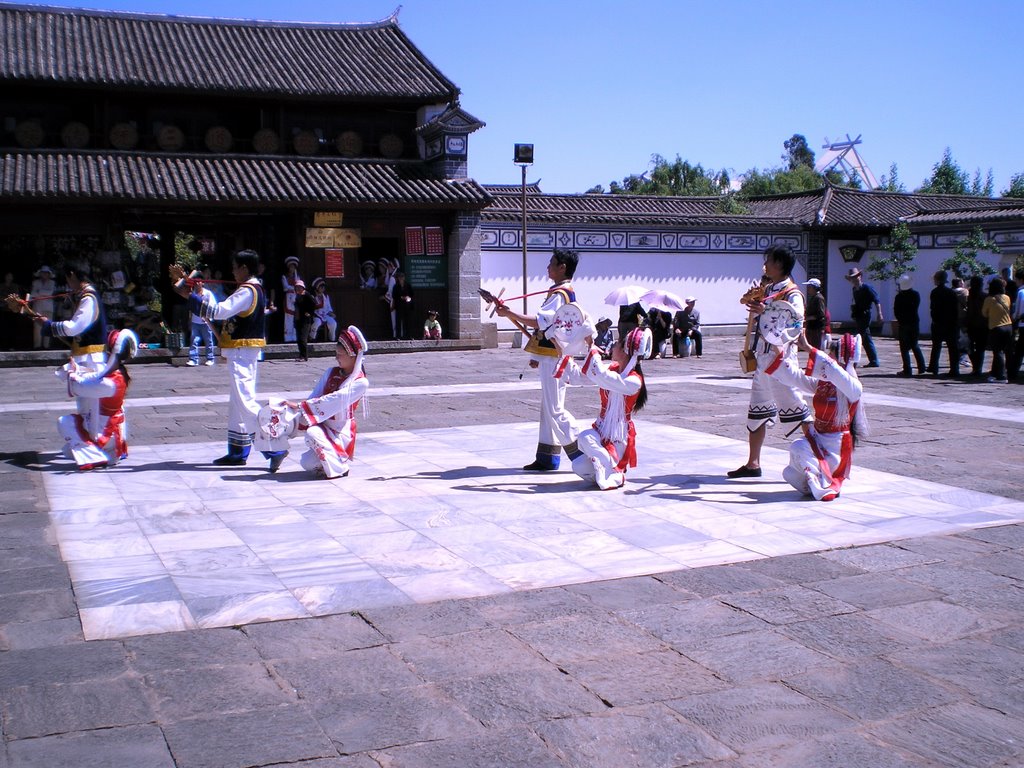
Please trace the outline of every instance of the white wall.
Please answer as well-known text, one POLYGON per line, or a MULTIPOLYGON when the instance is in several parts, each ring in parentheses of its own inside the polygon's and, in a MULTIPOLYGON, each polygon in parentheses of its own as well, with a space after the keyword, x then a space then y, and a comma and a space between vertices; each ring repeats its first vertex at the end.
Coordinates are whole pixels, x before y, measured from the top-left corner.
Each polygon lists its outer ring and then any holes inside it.
MULTIPOLYGON (((745 325, 748 314, 738 299, 762 274, 763 257, 761 253, 693 253, 599 252, 580 251, 580 262, 573 282, 578 301, 594 319, 605 316, 617 321, 619 307, 604 305, 604 298, 615 288, 636 284, 651 289, 668 290, 683 298, 693 294, 697 299, 703 325, 745 325)), ((507 296, 522 295, 522 252, 483 250, 481 254, 481 286, 495 294, 504 288, 507 296)), ((545 271, 552 251, 528 251, 528 292, 545 291, 550 284, 545 271)), ((513 330, 512 324, 496 316, 492 319, 481 301, 482 322, 497 322, 499 330, 513 330)), ((544 300, 543 294, 528 298, 528 313, 533 314, 544 300)), ((806 279, 803 266, 798 263, 794 275, 799 283, 806 279)), ((522 300, 510 302, 513 309, 521 312, 522 300)))

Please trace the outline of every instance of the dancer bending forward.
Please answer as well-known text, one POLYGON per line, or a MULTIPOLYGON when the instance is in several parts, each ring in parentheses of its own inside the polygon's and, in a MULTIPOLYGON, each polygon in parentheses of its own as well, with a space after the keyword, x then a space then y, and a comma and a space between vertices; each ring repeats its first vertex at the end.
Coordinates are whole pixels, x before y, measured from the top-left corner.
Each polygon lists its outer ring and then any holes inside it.
POLYGON ((601 490, 615 489, 624 485, 627 468, 636 466, 635 428, 631 415, 642 409, 647 399, 647 391, 640 362, 651 353, 653 341, 651 331, 645 328, 636 328, 612 347, 611 363, 603 361, 599 349, 593 348, 582 367, 572 361, 574 382, 591 384, 600 387, 601 412, 591 428, 579 433, 578 444, 584 455, 573 460, 573 470, 582 478, 594 481, 601 490))
POLYGON ((78 413, 63 416, 58 419, 58 429, 65 441, 63 453, 75 461, 79 469, 83 471, 115 465, 128 454, 128 433, 123 404, 131 380, 124 362, 136 355, 138 348, 138 339, 131 330, 114 331, 109 332, 106 346, 107 362, 103 369, 93 371, 71 363, 67 372, 68 393, 71 397, 98 400, 98 422, 95 436, 90 432, 82 415, 78 413))
POLYGON ((801 372, 793 362, 781 353, 770 367, 770 375, 783 381, 787 385, 813 393, 814 422, 803 424, 805 436, 793 442, 790 447, 790 462, 783 472, 784 479, 799 491, 820 501, 831 501, 839 496, 842 483, 849 477, 856 439, 867 434, 867 423, 861 403, 862 385, 856 372, 861 352, 860 338, 846 333, 829 347, 831 356, 810 346, 805 337, 799 338, 799 346, 810 355, 806 370, 801 372))
POLYGON ((329 479, 347 476, 354 453, 357 427, 355 416, 357 406, 368 390, 369 384, 363 369, 363 356, 369 347, 360 329, 350 326, 338 334, 336 352, 337 366, 327 369, 307 399, 300 402, 285 402, 287 406, 299 412, 299 429, 305 431, 305 439, 308 450, 299 461, 304 469, 317 472, 329 479))

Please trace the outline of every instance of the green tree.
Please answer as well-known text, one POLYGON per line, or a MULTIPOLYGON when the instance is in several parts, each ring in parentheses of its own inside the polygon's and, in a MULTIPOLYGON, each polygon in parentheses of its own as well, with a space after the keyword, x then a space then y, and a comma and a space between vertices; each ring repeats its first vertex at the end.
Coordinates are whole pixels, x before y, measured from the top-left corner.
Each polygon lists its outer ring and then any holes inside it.
POLYGON ((819 189, 825 185, 825 177, 815 172, 813 168, 805 165, 798 165, 795 169, 789 170, 782 168, 767 169, 763 171, 756 168, 751 169, 744 174, 740 190, 740 197, 745 198, 768 195, 784 194, 819 189))
POLYGON ((978 258, 978 253, 982 251, 988 251, 992 254, 997 254, 1001 252, 999 246, 993 241, 987 238, 980 226, 975 226, 969 235, 962 240, 956 245, 954 255, 942 262, 941 268, 952 272, 966 280, 975 275, 990 275, 997 272, 992 266, 978 258))
POLYGON ((812 169, 815 167, 815 153, 810 149, 804 136, 799 134, 794 134, 791 138, 784 141, 783 145, 786 151, 782 158, 786 165, 788 170, 792 171, 801 166, 806 166, 812 169))
POLYGON ((882 175, 878 189, 879 191, 903 193, 907 191, 899 178, 897 165, 894 162, 890 167, 888 176, 882 175))
POLYGON ((651 169, 643 174, 626 176, 620 184, 616 182, 610 182, 610 193, 621 194, 666 196, 711 196, 723 194, 729 189, 730 181, 728 173, 724 170, 705 169, 700 163, 695 165, 683 160, 677 155, 674 161, 670 162, 658 154, 653 154, 651 160, 651 169))
POLYGON ((887 243, 881 246, 881 250, 886 252, 887 256, 875 256, 867 266, 867 271, 875 280, 891 280, 896 281, 901 275, 911 273, 916 270, 915 258, 918 250, 915 240, 906 222, 898 222, 892 229, 887 243))
POLYGON ((917 191, 922 193, 945 194, 957 194, 962 195, 967 194, 969 181, 967 173, 962 170, 952 157, 951 149, 947 147, 944 152, 941 161, 934 165, 932 174, 917 191))
POLYGON ((1002 192, 1002 197, 1017 198, 1024 198, 1024 172, 1012 175, 1011 177, 1010 186, 1002 192))

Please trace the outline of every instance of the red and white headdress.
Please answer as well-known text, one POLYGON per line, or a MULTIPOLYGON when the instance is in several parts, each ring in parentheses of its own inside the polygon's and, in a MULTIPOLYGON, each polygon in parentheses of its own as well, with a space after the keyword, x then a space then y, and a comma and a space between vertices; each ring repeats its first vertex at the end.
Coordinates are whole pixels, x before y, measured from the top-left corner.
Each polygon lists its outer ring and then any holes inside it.
POLYGON ((136 356, 139 346, 139 340, 135 333, 128 329, 119 330, 115 329, 108 333, 106 345, 107 351, 106 365, 101 375, 105 376, 115 370, 126 361, 136 356))
POLYGON ((637 327, 628 333, 623 343, 623 348, 630 359, 622 373, 623 377, 632 372, 638 361, 646 358, 651 354, 653 347, 653 336, 650 328, 637 327))

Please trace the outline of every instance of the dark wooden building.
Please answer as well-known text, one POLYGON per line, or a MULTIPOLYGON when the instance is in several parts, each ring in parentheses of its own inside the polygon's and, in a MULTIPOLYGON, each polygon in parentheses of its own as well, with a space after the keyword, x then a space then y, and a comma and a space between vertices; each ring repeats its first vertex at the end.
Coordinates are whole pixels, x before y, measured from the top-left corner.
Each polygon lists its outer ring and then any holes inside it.
POLYGON ((371 24, 313 24, 190 18, 0 4, 0 254, 3 269, 25 284, 40 265, 58 267, 64 259, 88 257, 97 269, 112 316, 127 319, 145 298, 146 281, 166 296, 166 266, 174 257, 175 233, 185 233, 204 260, 230 277, 230 253, 245 246, 257 249, 267 266, 266 285, 279 293, 285 257, 297 255, 305 281, 324 275, 341 324, 360 324, 370 338, 390 338, 384 306, 376 292, 359 288, 362 262, 398 259, 416 290, 416 318, 431 308, 440 310, 447 337, 479 338, 479 212, 491 199, 466 173, 469 135, 483 124, 460 108, 457 88, 407 38, 394 18, 371 24), (125 233, 154 233, 141 250, 126 247, 125 233))

